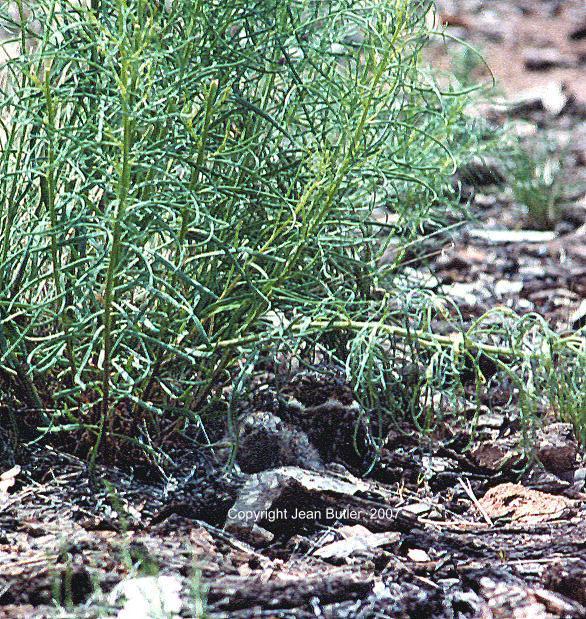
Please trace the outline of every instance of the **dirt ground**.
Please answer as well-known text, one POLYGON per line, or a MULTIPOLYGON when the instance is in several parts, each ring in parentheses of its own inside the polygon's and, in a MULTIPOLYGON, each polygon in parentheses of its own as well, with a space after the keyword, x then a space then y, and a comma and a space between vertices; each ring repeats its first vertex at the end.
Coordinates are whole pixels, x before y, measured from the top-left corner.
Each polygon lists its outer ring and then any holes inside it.
MULTIPOLYGON (((414 439, 406 426, 388 437, 379 468, 366 481, 334 467, 315 474, 298 467, 262 472, 245 486, 236 506, 264 508, 250 523, 235 516, 226 526, 197 519, 179 509, 160 515, 173 481, 150 478, 140 472, 101 468, 94 483, 89 480, 85 463, 70 455, 33 446, 21 454, 18 466, 0 472, 0 617, 320 617, 507 618, 586 617, 586 461, 571 426, 549 418, 533 440, 536 458, 530 462, 519 449, 521 425, 509 406, 506 384, 492 393, 476 418, 476 435, 454 421, 424 445, 414 439)), ((558 163, 553 222, 544 229, 515 197, 513 174, 496 156, 458 173, 464 195, 472 201, 474 220, 436 241, 429 266, 415 263, 413 268, 459 302, 464 319, 470 321, 496 305, 543 315, 561 332, 586 325, 586 11, 583 0, 441 0, 437 13, 451 35, 479 47, 497 80, 497 89, 471 112, 487 120, 496 131, 506 125, 520 136, 529 153, 546 146, 546 159, 558 163)), ((461 52, 461 44, 437 37, 428 53, 436 67, 455 66, 464 82, 488 78, 487 70, 461 52)), ((187 474, 194 461, 178 463, 176 480, 187 474)))
MULTIPOLYGON (((448 34, 469 42, 482 52, 486 62, 502 89, 510 98, 526 90, 545 86, 552 82, 563 82, 580 104, 586 104, 586 84, 584 78, 586 57, 585 14, 584 3, 579 0, 439 0, 437 4, 438 10, 438 22, 449 25, 448 34)), ((477 75, 486 75, 485 71, 479 70, 477 75)), ((436 49, 434 55, 437 61, 436 49)))

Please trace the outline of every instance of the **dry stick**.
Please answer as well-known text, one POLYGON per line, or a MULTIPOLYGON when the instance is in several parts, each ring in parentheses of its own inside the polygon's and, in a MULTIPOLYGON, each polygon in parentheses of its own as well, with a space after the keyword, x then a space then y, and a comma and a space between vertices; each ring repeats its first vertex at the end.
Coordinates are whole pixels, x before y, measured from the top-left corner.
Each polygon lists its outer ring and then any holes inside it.
MULTIPOLYGON (((499 357, 518 357, 521 353, 511 348, 488 344, 471 340, 462 333, 456 332, 446 335, 440 335, 415 329, 409 329, 393 325, 360 321, 344 320, 329 321, 325 320, 315 320, 306 325, 292 325, 291 330, 300 332, 309 328, 322 329, 343 330, 348 329, 356 331, 367 329, 376 329, 390 336, 395 335, 407 339, 417 339, 420 344, 427 347, 437 346, 450 347, 458 346, 462 350, 476 350, 483 353, 495 355, 499 357)), ((259 342, 266 338, 257 334, 233 338, 214 343, 216 348, 229 348, 251 343, 259 342)), ((570 346, 574 352, 578 352, 586 346, 586 339, 576 334, 560 337, 560 340, 570 346)), ((538 359, 543 357, 543 353, 524 354, 524 356, 538 359)), ((208 346, 203 345, 194 348, 194 350, 201 351, 209 350, 208 346)))
POLYGON ((458 477, 458 481, 468 496, 482 516, 488 525, 494 526, 494 523, 488 514, 481 505, 478 500, 474 493, 469 480, 468 479, 466 484, 461 477, 458 477))

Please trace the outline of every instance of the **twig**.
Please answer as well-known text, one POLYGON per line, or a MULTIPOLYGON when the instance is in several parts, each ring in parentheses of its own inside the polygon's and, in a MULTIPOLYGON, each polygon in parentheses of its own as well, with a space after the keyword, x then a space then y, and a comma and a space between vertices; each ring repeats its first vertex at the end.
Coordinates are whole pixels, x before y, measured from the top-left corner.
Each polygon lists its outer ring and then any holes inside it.
POLYGON ((472 501, 477 509, 485 520, 488 525, 494 526, 494 524, 490 517, 484 509, 480 504, 474 493, 469 480, 466 480, 466 484, 461 477, 458 477, 458 480, 467 495, 472 501))

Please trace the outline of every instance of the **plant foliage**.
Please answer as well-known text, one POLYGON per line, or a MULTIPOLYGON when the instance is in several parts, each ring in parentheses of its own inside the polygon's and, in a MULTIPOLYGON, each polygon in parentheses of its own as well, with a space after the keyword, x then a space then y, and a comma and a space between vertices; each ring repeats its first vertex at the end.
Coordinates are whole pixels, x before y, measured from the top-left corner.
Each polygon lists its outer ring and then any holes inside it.
POLYGON ((449 178, 483 134, 462 116, 465 98, 441 91, 420 65, 420 53, 428 37, 425 19, 432 7, 428 0, 171 0, 95 0, 88 6, 64 0, 38 0, 31 9, 18 0, 4 16, 19 51, 5 62, 0 103, 0 366, 3 389, 18 403, 43 412, 52 431, 85 427, 96 450, 104 436, 149 434, 170 418, 198 419, 229 384, 235 399, 263 352, 279 350, 302 357, 320 351, 345 362, 367 410, 388 410, 392 403, 388 382, 400 382, 396 369, 397 337, 406 342, 398 356, 420 356, 420 348, 439 347, 425 358, 431 369, 423 380, 430 389, 457 382, 459 358, 476 358, 479 349, 436 338, 431 331, 432 318, 446 307, 401 276, 399 265, 405 252, 416 240, 441 228, 447 215, 458 206, 449 178), (391 223, 375 223, 373 209, 385 209, 391 223), (392 248, 394 259, 380 261, 392 248))

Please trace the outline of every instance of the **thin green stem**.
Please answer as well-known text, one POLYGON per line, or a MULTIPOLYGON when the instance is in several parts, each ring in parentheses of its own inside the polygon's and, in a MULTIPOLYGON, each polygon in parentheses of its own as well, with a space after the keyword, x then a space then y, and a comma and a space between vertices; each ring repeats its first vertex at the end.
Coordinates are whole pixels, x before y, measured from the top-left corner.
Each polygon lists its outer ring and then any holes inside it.
MULTIPOLYGON (((498 357, 513 359, 520 357, 536 359, 546 359, 548 353, 538 352, 524 353, 510 347, 494 345, 476 341, 457 331, 447 335, 441 335, 426 331, 381 323, 350 320, 317 320, 310 321, 301 325, 295 324, 290 326, 294 335, 313 331, 356 331, 367 330, 376 331, 385 336, 396 336, 409 340, 416 340, 421 346, 429 348, 439 347, 448 348, 458 347, 460 351, 474 351, 498 357)), ((266 334, 255 334, 246 336, 217 341, 214 346, 219 349, 233 348, 266 340, 270 343, 274 337, 266 334)), ((560 338, 560 344, 564 343, 577 352, 582 348, 586 347, 586 340, 575 334, 560 338)), ((199 346, 193 350, 204 352, 207 347, 199 346)))
POLYGON ((101 417, 99 435, 92 453, 91 465, 94 465, 99 447, 106 425, 109 433, 112 419, 110 412, 110 378, 112 366, 112 335, 115 328, 115 316, 113 304, 115 291, 117 286, 122 240, 123 221, 126 213, 130 189, 131 171, 131 147, 133 140, 133 131, 130 104, 130 96, 129 89, 131 81, 127 59, 122 57, 120 77, 122 120, 121 163, 117 191, 117 203, 112 226, 112 238, 103 298, 103 359, 101 417))

